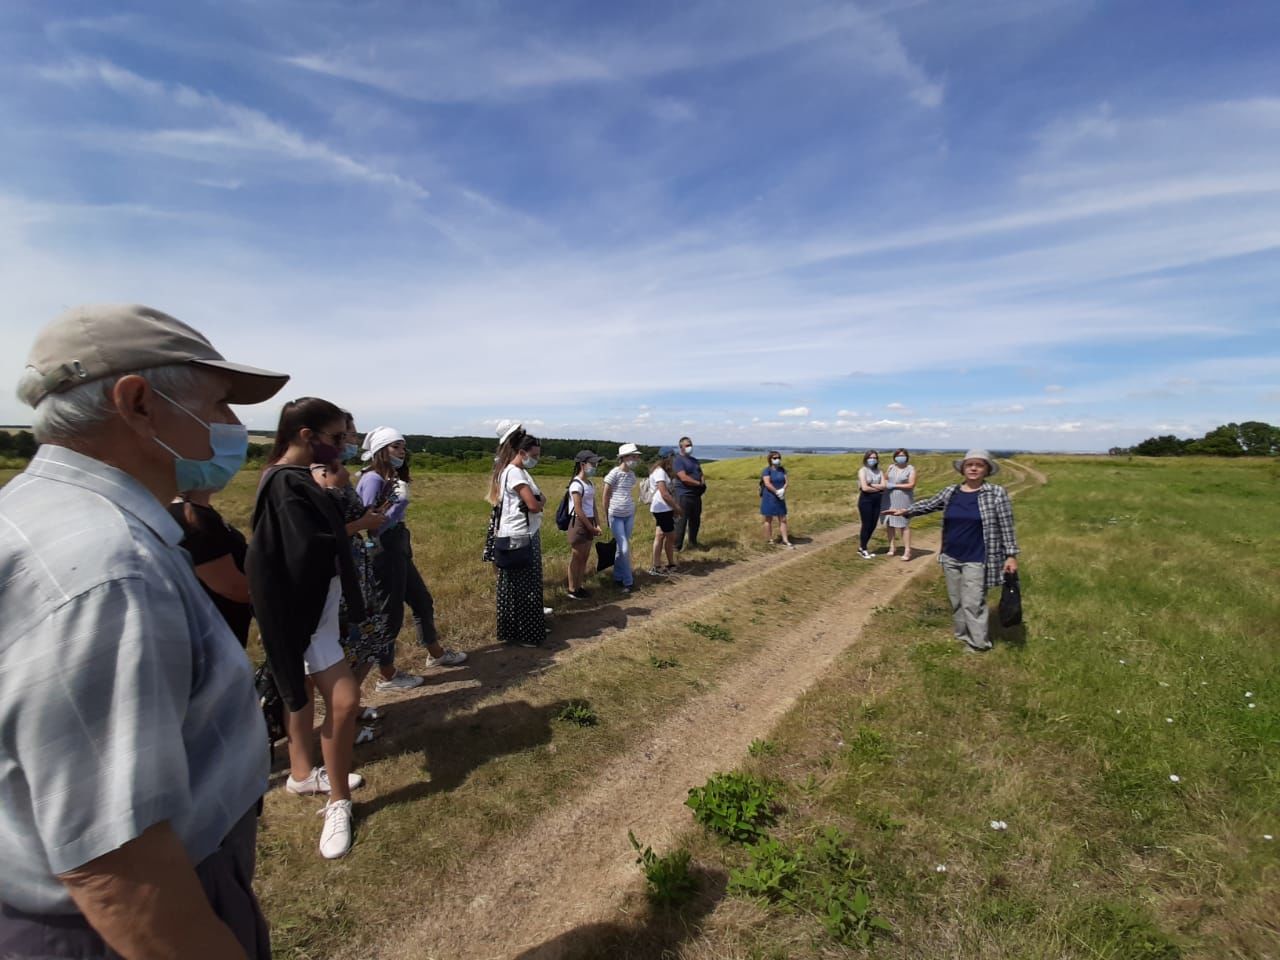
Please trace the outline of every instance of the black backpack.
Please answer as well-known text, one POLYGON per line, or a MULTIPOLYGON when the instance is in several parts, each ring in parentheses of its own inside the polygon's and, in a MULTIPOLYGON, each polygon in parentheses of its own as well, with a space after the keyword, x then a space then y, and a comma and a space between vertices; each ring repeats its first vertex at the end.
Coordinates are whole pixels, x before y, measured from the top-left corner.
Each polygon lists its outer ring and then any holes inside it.
POLYGON ((577 478, 574 479, 566 489, 561 501, 556 512, 555 519, 556 527, 562 531, 567 531, 572 524, 573 520, 571 497, 571 492, 572 482, 576 482, 577 478))

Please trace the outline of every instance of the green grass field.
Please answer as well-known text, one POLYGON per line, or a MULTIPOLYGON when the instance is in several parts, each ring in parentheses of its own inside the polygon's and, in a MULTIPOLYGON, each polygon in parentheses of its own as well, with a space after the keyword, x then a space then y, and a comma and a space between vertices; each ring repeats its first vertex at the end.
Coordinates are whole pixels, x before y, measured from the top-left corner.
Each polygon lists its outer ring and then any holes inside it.
MULTIPOLYGON (((782 783, 785 811, 774 834, 795 852, 828 827, 839 827, 862 859, 872 906, 894 931, 875 940, 874 956, 892 957, 1111 958, 1118 960, 1280 957, 1280 845, 1266 837, 1280 835, 1280 587, 1280 507, 1274 495, 1280 470, 1275 462, 1141 461, 1056 457, 1027 460, 1050 476, 1047 487, 1026 491, 1016 504, 1023 559, 1026 630, 984 657, 966 656, 949 637, 949 610, 938 577, 921 583, 879 614, 871 630, 883 639, 872 658, 859 648, 797 706, 762 756, 745 760, 746 769, 782 783)), ((682 954, 691 958, 841 956, 844 951, 822 925, 821 896, 794 906, 753 898, 719 911, 682 954)), ((692 829, 688 839, 696 859, 731 868, 750 864, 745 849, 720 846, 692 829)))
MULTIPOLYGON (((1047 486, 1021 488, 1016 503, 1028 623, 984 656, 964 655, 951 637, 941 576, 931 570, 875 616, 859 641, 742 762, 742 769, 776 784, 781 801, 771 850, 756 852, 755 894, 740 883, 667 917, 633 916, 636 933, 581 956, 657 957, 644 924, 662 920, 665 955, 701 960, 843 956, 1148 960, 1280 957, 1280 847, 1263 835, 1280 836, 1280 544, 1276 462, 1035 457, 1024 460, 1050 477, 1047 486), (790 862, 812 876, 788 892, 762 874, 790 862), (855 906, 891 928, 858 946, 855 906), (821 837, 835 827, 849 858, 838 867, 821 837)), ((771 634, 814 612, 868 569, 844 545, 817 550, 763 582, 747 581, 687 612, 704 630, 656 628, 645 614, 661 610, 664 587, 644 581, 625 630, 550 671, 532 673, 501 688, 450 690, 398 705, 393 735, 366 749, 356 849, 341 863, 323 863, 314 851, 318 827, 311 804, 271 792, 262 834, 259 882, 280 957, 317 958, 373 941, 417 917, 429 891, 455 883, 470 859, 495 856, 540 813, 563 803, 664 715, 710 689, 728 668, 765 651, 771 634), (580 728, 553 719, 571 699, 589 702, 600 725, 580 728)), ((418 562, 434 592, 445 642, 472 651, 478 673, 492 652, 492 571, 477 560, 487 517, 483 476, 428 473, 417 478, 410 515, 418 562)), ((708 571, 762 554, 753 461, 710 465, 704 552, 692 564, 708 571)), ((804 537, 853 520, 853 458, 789 457, 793 535, 804 537)), ((752 868, 748 849, 712 840, 691 818, 682 842, 700 868, 724 875, 752 868)), ((565 544, 549 521, 544 535, 549 603, 562 609, 565 544)), ((245 472, 216 503, 231 521, 246 526, 255 477, 245 472)), ((923 495, 955 476, 941 457, 920 459, 923 495)), ((412 670, 422 659, 405 632, 402 665, 412 670)), ((565 479, 552 476, 542 485, 554 506, 565 479)), ((613 602, 604 590, 587 615, 613 602)), ((652 535, 642 516, 639 539, 652 535)))

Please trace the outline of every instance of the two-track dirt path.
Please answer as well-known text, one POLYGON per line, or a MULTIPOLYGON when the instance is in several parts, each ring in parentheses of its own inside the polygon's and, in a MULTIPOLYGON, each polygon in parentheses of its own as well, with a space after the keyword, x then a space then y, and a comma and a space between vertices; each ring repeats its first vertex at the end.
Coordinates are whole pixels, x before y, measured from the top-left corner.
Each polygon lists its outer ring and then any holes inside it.
MULTIPOLYGON (((870 570, 789 631, 775 636, 767 648, 733 667, 710 691, 690 701, 594 775, 582 793, 570 798, 531 824, 522 836, 491 857, 470 864, 465 874, 424 904, 423 920, 393 940, 347 955, 382 960, 534 960, 554 960, 562 950, 550 942, 573 928, 613 918, 625 896, 639 881, 627 835, 629 830, 657 849, 666 849, 679 831, 690 824, 686 792, 716 772, 738 766, 753 739, 767 736, 778 721, 846 649, 859 642, 878 643, 862 633, 877 607, 888 602, 913 579, 936 571, 937 529, 916 531, 915 548, 932 552, 910 563, 879 557, 870 570)), ((736 585, 841 543, 854 533, 850 525, 817 536, 805 550, 746 562, 676 585, 664 594, 660 618, 683 616, 686 603, 701 602, 736 585)), ((1018 478, 1044 483, 1043 475, 1014 464, 1018 478)))

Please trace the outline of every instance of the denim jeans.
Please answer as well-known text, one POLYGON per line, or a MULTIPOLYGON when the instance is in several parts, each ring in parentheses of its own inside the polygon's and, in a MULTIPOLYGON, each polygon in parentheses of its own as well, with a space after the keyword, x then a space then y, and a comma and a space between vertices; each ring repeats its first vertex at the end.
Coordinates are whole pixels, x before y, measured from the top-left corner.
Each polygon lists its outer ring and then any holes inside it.
POLYGON ((631 540, 635 519, 635 515, 621 516, 611 514, 609 525, 613 537, 617 545, 613 570, 613 577, 616 582, 628 587, 633 586, 633 572, 631 556, 631 540))

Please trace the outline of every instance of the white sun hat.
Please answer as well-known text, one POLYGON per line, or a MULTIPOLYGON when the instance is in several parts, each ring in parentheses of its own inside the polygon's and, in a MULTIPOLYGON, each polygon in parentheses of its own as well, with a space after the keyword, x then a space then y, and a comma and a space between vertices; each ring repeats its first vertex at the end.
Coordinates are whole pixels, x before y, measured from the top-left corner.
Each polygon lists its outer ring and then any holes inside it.
POLYGON ((625 443, 619 447, 617 457, 620 460, 628 456, 636 456, 640 455, 640 449, 633 443, 625 443))
POLYGON ((522 424, 518 421, 510 419, 503 419, 496 425, 496 431, 499 446, 506 442, 510 436, 522 427, 522 424))

